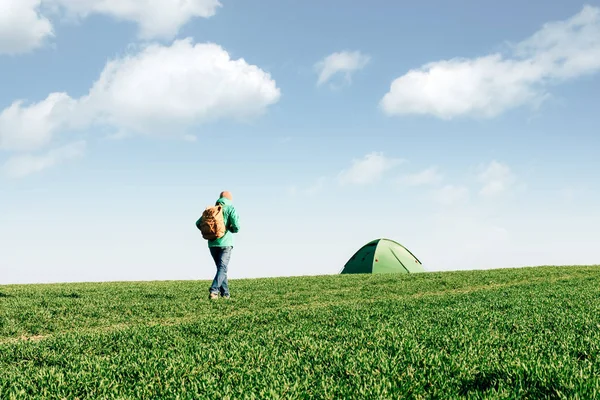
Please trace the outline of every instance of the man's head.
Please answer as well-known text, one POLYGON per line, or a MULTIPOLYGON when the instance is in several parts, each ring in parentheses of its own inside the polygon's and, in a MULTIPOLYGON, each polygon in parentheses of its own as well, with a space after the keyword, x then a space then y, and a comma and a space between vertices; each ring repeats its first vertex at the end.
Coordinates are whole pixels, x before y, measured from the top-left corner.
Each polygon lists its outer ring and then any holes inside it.
POLYGON ((232 200, 232 196, 230 192, 228 191, 224 191, 220 193, 220 197, 222 198, 226 198, 230 200, 230 201, 232 200))

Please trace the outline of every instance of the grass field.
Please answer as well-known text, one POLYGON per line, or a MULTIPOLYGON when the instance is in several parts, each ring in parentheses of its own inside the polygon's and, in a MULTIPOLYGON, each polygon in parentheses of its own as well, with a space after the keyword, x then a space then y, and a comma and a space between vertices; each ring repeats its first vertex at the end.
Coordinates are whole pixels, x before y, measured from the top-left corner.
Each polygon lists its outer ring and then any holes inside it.
POLYGON ((208 282, 104 283, 0 286, 0 399, 65 398, 159 398, 163 399, 284 398, 552 398, 587 399, 600 398, 600 267, 541 267, 504 270, 393 275, 329 276, 229 281, 233 298, 209 303, 207 295, 208 282))

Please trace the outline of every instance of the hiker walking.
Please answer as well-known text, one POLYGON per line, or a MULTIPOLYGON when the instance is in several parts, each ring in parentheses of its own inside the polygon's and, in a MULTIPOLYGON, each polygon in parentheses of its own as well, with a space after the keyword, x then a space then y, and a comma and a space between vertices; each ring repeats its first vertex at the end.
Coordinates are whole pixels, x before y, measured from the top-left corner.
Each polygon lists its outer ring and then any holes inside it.
POLYGON ((197 228, 201 231, 204 239, 208 240, 208 246, 212 257, 215 263, 217 271, 209 291, 209 299, 218 299, 219 294, 224 298, 229 299, 230 295, 227 278, 227 271, 234 240, 233 233, 239 232, 239 220, 235 207, 233 206, 231 193, 227 191, 222 191, 214 207, 207 207, 196 223, 197 228))

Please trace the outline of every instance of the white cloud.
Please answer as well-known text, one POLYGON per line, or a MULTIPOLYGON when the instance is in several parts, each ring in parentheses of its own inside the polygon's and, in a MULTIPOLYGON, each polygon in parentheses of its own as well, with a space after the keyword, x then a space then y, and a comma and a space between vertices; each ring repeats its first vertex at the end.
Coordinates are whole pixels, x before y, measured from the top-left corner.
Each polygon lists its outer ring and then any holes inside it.
POLYGON ((268 106, 277 102, 282 94, 268 73, 242 59, 232 60, 226 50, 215 44, 194 44, 191 39, 176 40, 171 46, 153 44, 146 47, 139 53, 108 62, 100 76, 91 89, 88 95, 80 100, 83 115, 98 122, 134 133, 178 134, 186 127, 223 118, 246 119, 263 114, 268 106))
POLYGON ((214 15, 221 4, 218 0, 187 0, 183 1, 163 0, 43 0, 50 5, 60 7, 69 15, 84 18, 91 14, 100 14, 110 16, 119 20, 131 21, 137 23, 139 27, 139 36, 144 39, 164 38, 169 39, 175 36, 184 25, 194 17, 208 18, 214 15))
POLYGON ((565 21, 549 23, 529 38, 513 46, 510 55, 492 54, 472 59, 458 58, 433 62, 410 71, 392 82, 390 90, 382 99, 380 105, 387 115, 428 114, 445 119, 467 115, 487 117, 493 117, 513 108, 526 105, 538 105, 548 96, 547 85, 558 83, 600 70, 600 8, 585 6, 580 13, 565 21))
POLYGON ((208 18, 213 16, 222 5, 219 0, 188 0, 184 1, 162 0, 0 0, 0 54, 15 54, 24 53, 40 47, 47 38, 55 36, 52 23, 42 12, 42 8, 46 11, 63 12, 70 18, 85 18, 93 14, 101 14, 120 20, 133 22, 137 24, 139 37, 143 39, 170 39, 177 35, 182 27, 193 18, 199 17, 208 18))
POLYGON ((492 161, 489 165, 481 168, 482 169, 478 176, 478 180, 483 186, 480 192, 481 195, 489 197, 497 195, 507 191, 515 184, 516 180, 515 176, 507 165, 500 163, 496 161, 492 161))
POLYGON ((442 174, 438 170, 437 166, 433 166, 414 174, 409 174, 404 176, 400 178, 400 182, 406 184, 410 186, 421 186, 439 183, 443 178, 442 174))
POLYGON ((52 139, 54 133, 65 126, 72 113, 75 103, 66 93, 52 93, 45 100, 24 107, 22 100, 16 101, 10 106, 0 112, 0 150, 15 150, 22 151, 33 150, 47 145, 52 139))
POLYGON ((348 169, 341 172, 338 177, 341 184, 355 184, 362 185, 372 183, 380 180, 384 174, 386 172, 403 161, 399 159, 387 158, 381 153, 372 152, 359 160, 353 160, 352 166, 348 169))
POLYGON ((86 143, 83 141, 78 141, 56 149, 51 150, 42 155, 33 155, 29 154, 13 156, 4 164, 3 169, 4 174, 11 178, 21 178, 62 163, 66 161, 82 157, 85 151, 86 143))
POLYGON ((280 97, 280 91, 269 75, 254 65, 250 65, 242 59, 232 60, 224 49, 214 44, 193 44, 191 39, 177 40, 170 46, 152 44, 145 47, 138 53, 108 62, 99 78, 93 85, 88 95, 80 99, 73 99, 64 93, 52 93, 43 101, 27 106, 19 101, 0 112, 0 149, 11 150, 33 150, 50 144, 54 134, 62 129, 73 128, 84 128, 96 124, 110 127, 123 136, 129 134, 177 135, 187 140, 191 138, 185 130, 194 125, 222 118, 246 119, 263 114, 268 106, 278 101, 280 97))
POLYGON ((358 51, 351 52, 347 51, 333 53, 322 60, 315 64, 315 68, 319 76, 317 84, 321 85, 327 82, 335 75, 339 73, 343 73, 347 81, 350 81, 352 73, 365 67, 370 60, 369 56, 365 55, 358 51))
POLYGON ((315 195, 319 193, 324 189, 327 179, 326 177, 320 177, 315 183, 306 189, 306 193, 311 196, 315 195))
POLYGON ((313 184, 304 188, 294 185, 289 186, 287 190, 288 194, 289 195, 294 197, 300 195, 313 196, 317 195, 325 188, 328 177, 322 176, 317 179, 313 184))
POLYGON ((583 199, 589 199, 594 197, 591 193, 590 188, 583 185, 575 184, 576 185, 568 184, 558 190, 557 197, 569 203, 579 202, 583 199))
POLYGON ((448 206, 463 202, 467 200, 469 196, 469 190, 464 186, 449 185, 445 185, 445 186, 435 191, 434 192, 434 199, 440 204, 448 206))
POLYGON ((493 218, 487 213, 474 206, 468 208, 451 210, 445 209, 440 212, 429 213, 428 218, 424 220, 422 229, 428 234, 422 234, 423 260, 430 271, 469 269, 482 269, 506 267, 509 260, 518 242, 514 242, 514 236, 509 228, 513 227, 510 222, 502 218, 493 218))
POLYGON ((16 54, 28 52, 41 46, 47 38, 53 36, 53 28, 50 21, 39 13, 41 0, 0 0, 0 54, 16 54))
POLYGON ((295 185, 291 185, 287 187, 287 192, 289 196, 295 196, 298 194, 299 190, 297 186, 295 185))

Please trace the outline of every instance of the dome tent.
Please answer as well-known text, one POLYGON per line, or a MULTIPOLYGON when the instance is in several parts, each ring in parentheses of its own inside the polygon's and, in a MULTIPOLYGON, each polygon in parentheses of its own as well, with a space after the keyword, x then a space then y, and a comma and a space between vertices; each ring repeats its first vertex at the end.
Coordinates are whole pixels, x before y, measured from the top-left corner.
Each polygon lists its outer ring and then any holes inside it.
POLYGON ((421 263, 410 251, 400 244, 390 239, 381 238, 372 241, 366 244, 357 251, 348 261, 341 272, 341 274, 364 273, 414 273, 425 272, 421 263))

